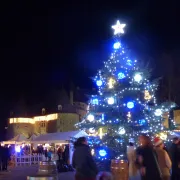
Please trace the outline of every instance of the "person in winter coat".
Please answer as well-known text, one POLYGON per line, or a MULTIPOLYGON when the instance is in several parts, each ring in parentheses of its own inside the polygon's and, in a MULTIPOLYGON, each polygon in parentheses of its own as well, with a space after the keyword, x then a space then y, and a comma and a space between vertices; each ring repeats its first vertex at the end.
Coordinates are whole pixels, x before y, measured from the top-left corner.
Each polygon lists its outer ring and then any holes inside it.
POLYGON ((140 180, 140 175, 137 167, 136 160, 136 153, 134 145, 132 142, 130 142, 128 147, 127 148, 127 154, 129 165, 129 180, 140 180))
POLYGON ((90 149, 87 143, 87 141, 85 137, 81 137, 77 139, 77 140, 74 144, 75 152, 74 150, 73 158, 72 163, 73 161, 73 167, 76 169, 75 180, 95 180, 98 172, 97 167, 95 163, 91 154, 90 149))
POLYGON ((175 137, 174 139, 173 137, 173 141, 172 145, 170 149, 170 155, 172 163, 172 169, 171 180, 178 180, 180 179, 179 174, 179 167, 178 167, 180 163, 180 158, 179 156, 180 152, 178 148, 178 145, 179 141, 178 137, 175 137))
POLYGON ((48 157, 48 161, 51 161, 52 157, 52 153, 51 150, 48 150, 47 155, 48 157))
POLYGON ((139 166, 141 177, 142 180, 161 180, 161 174, 158 167, 156 157, 157 159, 157 156, 154 149, 153 150, 153 146, 149 137, 145 135, 140 135, 139 138, 140 147, 138 147, 136 152, 137 156, 137 163, 139 166))
POLYGON ((162 174, 162 180, 170 180, 170 171, 172 164, 170 158, 168 154, 164 149, 164 145, 162 140, 158 137, 157 136, 154 140, 155 152, 156 150, 157 158, 160 170, 162 174))

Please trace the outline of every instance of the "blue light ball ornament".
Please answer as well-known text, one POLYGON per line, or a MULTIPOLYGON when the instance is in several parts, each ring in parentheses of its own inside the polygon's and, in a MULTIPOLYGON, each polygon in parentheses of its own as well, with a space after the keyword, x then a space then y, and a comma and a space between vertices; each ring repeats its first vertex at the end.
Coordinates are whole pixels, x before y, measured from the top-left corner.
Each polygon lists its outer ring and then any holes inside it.
POLYGON ((141 125, 145 125, 146 124, 146 120, 142 119, 140 120, 139 121, 140 126, 141 125))
POLYGON ((119 72, 121 73, 118 73, 118 79, 124 79, 125 78, 125 74, 123 72, 119 72))
POLYGON ((127 107, 130 109, 134 108, 134 103, 130 101, 127 103, 127 107))
POLYGON ((96 98, 94 99, 92 99, 91 103, 94 105, 98 105, 99 104, 99 100, 96 98))
POLYGON ((115 44, 114 42, 113 48, 115 49, 119 49, 121 46, 122 45, 118 42, 116 42, 115 44))
POLYGON ((128 59, 126 64, 129 66, 132 66, 132 60, 128 59))
POLYGON ((99 149, 99 154, 101 157, 105 157, 107 154, 106 150, 102 149, 100 151, 99 149))
POLYGON ((100 86, 98 87, 102 86, 103 83, 102 80, 97 80, 96 82, 97 86, 100 86))

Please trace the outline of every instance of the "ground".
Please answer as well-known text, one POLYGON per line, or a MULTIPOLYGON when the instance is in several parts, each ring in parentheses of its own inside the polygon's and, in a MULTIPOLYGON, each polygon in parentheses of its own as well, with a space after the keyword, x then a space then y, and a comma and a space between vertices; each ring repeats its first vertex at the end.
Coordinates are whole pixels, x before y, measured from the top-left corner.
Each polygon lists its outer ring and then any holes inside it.
MULTIPOLYGON (((19 166, 17 167, 16 167, 9 169, 9 172, 0 172, 0 180, 27 180, 27 176, 31 176, 36 175, 36 174, 38 170, 38 166, 19 166)), ((73 172, 68 172, 64 173, 60 173, 59 175, 59 179, 62 180, 73 180, 74 174, 73 172)))

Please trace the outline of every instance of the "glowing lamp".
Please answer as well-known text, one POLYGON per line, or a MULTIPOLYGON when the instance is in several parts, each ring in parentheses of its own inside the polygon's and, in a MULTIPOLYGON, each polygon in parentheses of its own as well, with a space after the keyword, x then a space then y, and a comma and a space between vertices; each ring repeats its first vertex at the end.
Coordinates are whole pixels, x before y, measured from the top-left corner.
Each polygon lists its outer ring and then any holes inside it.
POLYGON ((114 104, 115 100, 113 97, 109 97, 111 98, 108 98, 108 104, 110 105, 114 104))
POLYGON ((134 108, 134 103, 130 101, 130 102, 127 103, 127 107, 130 109, 134 108))
POLYGON ((90 122, 94 121, 94 115, 90 114, 87 116, 87 120, 91 121, 90 122))
POLYGON ((16 146, 15 149, 16 152, 20 153, 20 150, 21 152, 20 146, 16 146))
POLYGON ((114 43, 113 47, 115 48, 113 49, 119 49, 121 45, 119 42, 115 42, 117 43, 114 43))
POLYGON ((118 73, 118 79, 124 79, 125 78, 125 74, 123 72, 119 72, 121 73, 118 73))
POLYGON ((103 82, 102 84, 102 80, 97 80, 96 82, 97 86, 102 86, 103 82))
POLYGON ((99 151, 99 155, 102 157, 106 156, 107 154, 106 150, 102 149, 100 150, 99 151))

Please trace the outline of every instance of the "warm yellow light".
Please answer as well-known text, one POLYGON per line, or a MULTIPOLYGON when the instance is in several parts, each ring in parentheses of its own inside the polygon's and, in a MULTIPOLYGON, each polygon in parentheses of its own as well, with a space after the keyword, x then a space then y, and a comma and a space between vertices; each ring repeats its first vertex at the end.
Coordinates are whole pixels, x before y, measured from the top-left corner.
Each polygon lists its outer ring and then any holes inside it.
POLYGON ((31 118, 10 118, 10 121, 9 119, 10 124, 15 123, 29 123, 34 124, 34 120, 31 118))
POLYGON ((114 88, 114 85, 116 81, 112 78, 110 78, 108 84, 108 85, 110 89, 114 88))
POLYGON ((101 140, 103 136, 103 131, 101 127, 99 130, 99 136, 101 140))
POLYGON ((167 133, 160 133, 159 135, 162 140, 166 140, 167 138, 167 133))
POLYGON ((150 100, 152 96, 150 94, 148 90, 145 90, 144 95, 144 99, 146 100, 150 100))
POLYGON ((37 121, 47 121, 54 120, 58 119, 58 115, 56 112, 55 114, 51 114, 44 116, 38 116, 31 118, 10 118, 9 121, 10 124, 15 123, 28 123, 33 124, 37 121))
POLYGON ((44 116, 37 116, 33 118, 35 121, 47 121, 54 120, 58 118, 58 114, 56 113, 57 114, 52 114, 44 116))

